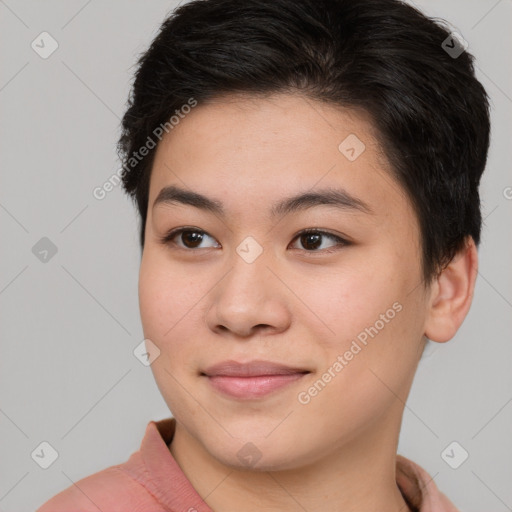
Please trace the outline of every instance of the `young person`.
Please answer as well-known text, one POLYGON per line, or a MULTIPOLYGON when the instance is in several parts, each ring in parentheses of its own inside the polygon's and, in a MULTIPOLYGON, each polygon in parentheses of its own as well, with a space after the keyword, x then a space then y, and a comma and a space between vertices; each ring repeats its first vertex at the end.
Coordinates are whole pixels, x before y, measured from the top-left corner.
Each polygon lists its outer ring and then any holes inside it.
POLYGON ((125 462, 84 478, 45 503, 38 512, 81 511, 314 511, 445 512, 457 510, 421 466, 396 453, 404 406, 427 339, 443 344, 454 336, 470 308, 476 278, 481 219, 478 188, 489 146, 489 110, 487 94, 474 75, 473 59, 454 33, 409 5, 395 0, 196 0, 180 6, 167 20, 140 61, 120 141, 125 191, 135 199, 141 217, 139 299, 147 351, 154 377, 173 417, 148 424, 140 449, 125 462))

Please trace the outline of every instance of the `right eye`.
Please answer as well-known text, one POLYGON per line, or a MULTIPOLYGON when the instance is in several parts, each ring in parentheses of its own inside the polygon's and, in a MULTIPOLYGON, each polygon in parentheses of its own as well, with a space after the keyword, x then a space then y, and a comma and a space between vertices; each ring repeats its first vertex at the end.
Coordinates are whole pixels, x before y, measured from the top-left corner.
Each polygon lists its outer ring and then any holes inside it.
POLYGON ((180 228, 176 228, 167 233, 164 237, 161 238, 161 243, 171 246, 176 246, 181 249, 187 250, 191 250, 199 248, 210 248, 215 246, 203 247, 198 247, 202 242, 208 238, 215 240, 204 231, 193 227, 182 227, 180 228), (173 240, 176 238, 183 243, 181 245, 173 240))

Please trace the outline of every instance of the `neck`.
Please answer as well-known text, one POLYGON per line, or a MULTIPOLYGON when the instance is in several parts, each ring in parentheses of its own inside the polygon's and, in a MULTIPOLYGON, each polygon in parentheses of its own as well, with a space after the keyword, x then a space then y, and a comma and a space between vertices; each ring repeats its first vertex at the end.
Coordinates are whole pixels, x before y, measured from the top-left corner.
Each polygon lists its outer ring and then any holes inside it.
POLYGON ((195 489, 213 511, 232 512, 254 512, 264 510, 269 512, 298 511, 309 511, 336 512, 352 510, 364 510, 368 512, 411 512, 397 486, 395 478, 398 437, 403 409, 398 408, 394 412, 359 433, 352 439, 334 448, 326 455, 307 465, 284 471, 253 471, 237 469, 222 464, 208 453, 203 446, 178 423, 170 448, 171 453, 195 489))

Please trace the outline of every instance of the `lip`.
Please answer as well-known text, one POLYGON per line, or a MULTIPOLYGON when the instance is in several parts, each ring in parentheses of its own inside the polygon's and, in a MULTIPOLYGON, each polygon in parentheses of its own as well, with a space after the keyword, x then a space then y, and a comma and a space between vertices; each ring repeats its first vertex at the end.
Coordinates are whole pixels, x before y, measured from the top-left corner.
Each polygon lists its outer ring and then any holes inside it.
POLYGON ((244 363, 228 360, 209 367, 201 373, 215 390, 225 395, 239 399, 257 399, 282 389, 305 376, 311 372, 304 368, 292 367, 278 363, 267 361, 257 360, 244 363))

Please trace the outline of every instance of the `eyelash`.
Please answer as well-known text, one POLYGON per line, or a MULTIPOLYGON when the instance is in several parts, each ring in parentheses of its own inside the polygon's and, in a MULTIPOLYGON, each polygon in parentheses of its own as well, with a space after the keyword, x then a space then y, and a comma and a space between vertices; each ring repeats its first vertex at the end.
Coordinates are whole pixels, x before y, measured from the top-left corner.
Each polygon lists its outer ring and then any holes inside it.
MULTIPOLYGON (((307 228, 298 233, 293 239, 292 242, 304 235, 311 234, 318 234, 334 240, 338 242, 336 246, 330 248, 319 250, 314 250, 298 249, 308 253, 331 253, 344 247, 352 244, 349 241, 339 236, 323 230, 312 228, 307 228)), ((177 228, 170 231, 164 236, 160 238, 160 242, 165 245, 173 245, 182 250, 190 252, 200 250, 197 248, 189 248, 177 246, 173 239, 184 232, 191 232, 205 234, 212 238, 208 233, 200 229, 192 227, 180 227, 182 228, 177 228)))

